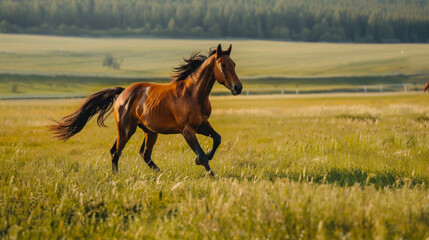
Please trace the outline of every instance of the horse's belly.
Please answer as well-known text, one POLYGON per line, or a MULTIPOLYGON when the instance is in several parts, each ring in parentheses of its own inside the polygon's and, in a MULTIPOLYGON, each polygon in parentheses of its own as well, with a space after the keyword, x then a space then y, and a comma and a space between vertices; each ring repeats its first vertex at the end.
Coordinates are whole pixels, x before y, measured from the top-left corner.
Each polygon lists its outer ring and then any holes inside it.
POLYGON ((164 134, 174 134, 179 133, 181 132, 179 127, 175 124, 169 124, 164 123, 162 124, 150 122, 146 122, 146 127, 147 125, 148 129, 154 132, 164 134))
POLYGON ((152 111, 146 111, 143 114, 141 118, 142 123, 150 130, 157 133, 168 134, 180 133, 181 131, 173 115, 167 111, 157 111, 156 109, 152 109, 152 111))

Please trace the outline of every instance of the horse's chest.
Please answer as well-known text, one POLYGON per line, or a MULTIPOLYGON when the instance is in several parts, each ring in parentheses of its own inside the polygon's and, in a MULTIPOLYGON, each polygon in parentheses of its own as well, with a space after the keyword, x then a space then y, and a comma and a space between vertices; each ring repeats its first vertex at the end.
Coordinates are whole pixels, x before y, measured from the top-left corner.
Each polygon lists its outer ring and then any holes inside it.
POLYGON ((206 121, 207 121, 209 115, 207 115, 207 111, 197 106, 192 106, 194 107, 189 107, 184 110, 183 114, 179 114, 178 121, 179 125, 183 126, 186 125, 190 125, 197 128, 202 123, 206 121))
POLYGON ((202 105, 201 110, 201 114, 207 117, 206 121, 209 117, 210 117, 212 109, 210 101, 207 99, 202 105))

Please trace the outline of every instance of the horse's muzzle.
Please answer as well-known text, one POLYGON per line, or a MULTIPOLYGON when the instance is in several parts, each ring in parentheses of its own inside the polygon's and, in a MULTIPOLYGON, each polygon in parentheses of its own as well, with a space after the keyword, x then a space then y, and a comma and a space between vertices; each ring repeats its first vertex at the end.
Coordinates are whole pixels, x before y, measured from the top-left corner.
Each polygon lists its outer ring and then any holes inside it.
POLYGON ((241 93, 242 89, 242 85, 241 84, 238 84, 234 85, 231 89, 232 96, 233 95, 239 95, 241 93))

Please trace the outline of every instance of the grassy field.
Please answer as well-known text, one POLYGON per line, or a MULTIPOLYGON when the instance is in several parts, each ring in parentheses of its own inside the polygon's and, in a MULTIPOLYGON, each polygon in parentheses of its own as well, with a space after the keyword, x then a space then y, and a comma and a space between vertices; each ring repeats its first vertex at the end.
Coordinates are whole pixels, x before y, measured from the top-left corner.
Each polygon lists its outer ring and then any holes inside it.
MULTIPOLYGON (((410 83, 409 90, 421 90, 429 78, 429 69, 425 59, 429 54, 429 44, 348 44, 287 42, 244 40, 192 40, 137 38, 83 38, 28 35, 0 34, 0 97, 33 96, 86 95, 109 86, 126 86, 135 81, 168 82, 172 68, 178 66, 182 57, 187 57, 194 51, 204 52, 222 42, 226 48, 231 42, 233 46, 232 57, 237 64, 237 74, 244 83, 244 91, 266 93, 280 93, 281 89, 286 93, 294 93, 298 88, 301 93, 314 92, 363 91, 364 85, 368 85, 368 91, 379 91, 380 87, 385 91, 401 91, 402 86, 389 87, 388 84, 410 83), (101 66, 106 54, 110 54, 121 63, 121 69, 112 69, 101 66)), ((212 91, 216 94, 224 94, 229 92, 217 83, 212 91)))
MULTIPOLYGON (((429 76, 402 76, 341 77, 329 78, 280 78, 258 79, 241 79, 244 87, 244 95, 248 90, 250 94, 280 94, 282 89, 285 94, 296 94, 296 88, 301 93, 342 92, 363 92, 366 85, 369 92, 380 92, 380 88, 385 92, 400 91, 404 91, 403 83, 407 84, 407 91, 422 91, 425 82, 429 76)), ((105 77, 59 76, 27 75, 7 74, 0 74, 0 98, 29 97, 82 96, 86 96, 107 87, 114 87, 119 86, 126 87, 135 82, 150 82, 166 83, 171 80, 162 78, 157 79, 105 77)), ((215 84, 211 95, 230 95, 230 91, 220 84, 215 84)))
MULTIPOLYGON (((141 132, 136 133, 127 146, 119 162, 120 172, 112 175, 109 150, 117 134, 111 117, 108 122, 109 128, 98 128, 94 120, 79 134, 64 144, 51 139, 45 128, 50 118, 57 119, 74 110, 83 100, 0 101, 0 162, 0 238, 8 239, 37 238, 67 238, 172 239, 261 239, 265 238, 284 239, 427 239, 429 235, 429 137, 428 94, 382 95, 353 95, 347 94, 292 97, 212 97, 214 111, 211 119, 212 125, 222 136, 223 142, 210 165, 217 175, 214 180, 206 176, 202 167, 194 164, 194 155, 182 137, 177 135, 160 136, 154 151, 153 159, 161 169, 160 173, 152 172, 137 153, 143 138, 141 132)), ((201 136, 201 144, 207 149, 212 141, 201 136)))
POLYGON ((229 44, 233 44, 232 57, 237 64, 237 74, 243 78, 252 77, 313 77, 336 76, 356 76, 429 74, 429 69, 426 62, 429 51, 429 44, 352 44, 310 43, 245 40, 192 40, 137 38, 83 38, 28 35, 0 34, 0 72, 13 73, 64 74, 142 77, 169 77, 172 68, 178 65, 182 57, 188 57, 193 51, 200 51, 207 52, 210 47, 215 47, 221 42, 226 49, 229 44), (103 68, 102 63, 107 53, 122 61, 120 70, 103 68))

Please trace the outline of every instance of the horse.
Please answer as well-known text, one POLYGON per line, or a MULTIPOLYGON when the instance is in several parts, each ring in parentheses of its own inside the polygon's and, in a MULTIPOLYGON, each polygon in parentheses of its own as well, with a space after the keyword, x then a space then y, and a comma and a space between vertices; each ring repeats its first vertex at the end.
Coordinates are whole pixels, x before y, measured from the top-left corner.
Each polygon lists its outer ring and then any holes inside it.
POLYGON ((159 171, 158 167, 153 161, 151 156, 153 148, 157 140, 158 134, 182 134, 188 145, 197 155, 195 161, 196 165, 202 165, 210 176, 215 176, 209 165, 221 141, 221 136, 214 130, 209 121, 212 109, 209 95, 216 81, 227 88, 234 95, 239 95, 242 90, 242 85, 235 71, 235 63, 230 57, 232 46, 231 44, 227 50, 223 51, 220 43, 215 50, 210 50, 208 56, 195 52, 178 67, 172 69, 175 73, 170 83, 166 84, 160 84, 144 82, 135 83, 125 88, 120 87, 104 89, 89 96, 81 106, 74 112, 51 124, 49 128, 55 138, 65 141, 82 130, 85 125, 92 117, 98 113, 97 124, 101 127, 106 127, 104 121, 113 111, 118 132, 118 136, 110 150, 113 173, 117 172, 119 159, 126 144, 138 127, 143 130, 145 136, 139 152, 145 162, 151 169, 159 171), (205 154, 197 139, 196 134, 200 134, 212 138, 213 142, 212 148, 205 154))
POLYGON ((429 83, 426 83, 424 87, 424 92, 427 92, 425 91, 429 89, 429 83))

